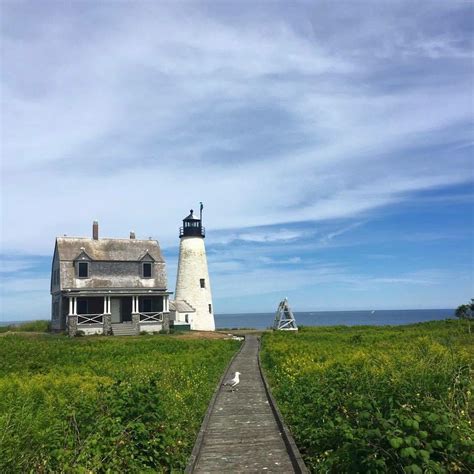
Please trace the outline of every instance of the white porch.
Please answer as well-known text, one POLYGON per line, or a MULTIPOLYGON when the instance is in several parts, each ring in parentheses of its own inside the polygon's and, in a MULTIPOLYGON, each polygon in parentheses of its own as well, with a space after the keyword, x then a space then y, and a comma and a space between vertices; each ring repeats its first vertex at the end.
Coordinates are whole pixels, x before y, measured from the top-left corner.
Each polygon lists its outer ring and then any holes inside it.
POLYGON ((162 295, 117 295, 112 294, 103 296, 89 295, 67 296, 68 302, 67 326, 70 335, 74 335, 81 330, 85 335, 100 334, 108 335, 114 333, 113 329, 115 325, 117 334, 119 328, 128 325, 132 326, 137 334, 143 331, 148 332, 157 332, 168 328, 169 301, 168 294, 162 295))

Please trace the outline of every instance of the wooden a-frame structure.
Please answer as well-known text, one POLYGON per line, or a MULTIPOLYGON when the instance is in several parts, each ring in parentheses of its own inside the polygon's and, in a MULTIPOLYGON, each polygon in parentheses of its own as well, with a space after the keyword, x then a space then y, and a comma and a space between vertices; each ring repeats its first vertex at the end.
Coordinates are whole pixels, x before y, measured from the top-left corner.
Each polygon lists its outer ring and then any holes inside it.
POLYGON ((292 330, 297 331, 298 329, 295 318, 290 308, 287 297, 280 302, 276 313, 274 322, 273 327, 274 330, 292 330))

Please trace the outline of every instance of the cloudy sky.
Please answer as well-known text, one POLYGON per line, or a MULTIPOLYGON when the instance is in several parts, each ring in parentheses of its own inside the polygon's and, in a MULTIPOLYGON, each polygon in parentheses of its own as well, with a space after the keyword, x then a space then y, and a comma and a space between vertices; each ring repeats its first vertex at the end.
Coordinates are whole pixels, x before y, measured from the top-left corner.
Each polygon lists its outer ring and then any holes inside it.
POLYGON ((2 318, 8 320, 49 317, 49 271, 56 235, 90 236, 92 219, 99 219, 101 237, 127 237, 132 228, 139 238, 158 238, 167 260, 170 290, 174 290, 180 220, 203 200, 208 256, 216 313, 273 311, 281 297, 288 296, 295 310, 346 309, 453 308, 474 296, 473 30, 474 4, 468 1, 374 2, 177 2, 141 1, 1 2, 1 84, 2 226, 1 230, 2 318))

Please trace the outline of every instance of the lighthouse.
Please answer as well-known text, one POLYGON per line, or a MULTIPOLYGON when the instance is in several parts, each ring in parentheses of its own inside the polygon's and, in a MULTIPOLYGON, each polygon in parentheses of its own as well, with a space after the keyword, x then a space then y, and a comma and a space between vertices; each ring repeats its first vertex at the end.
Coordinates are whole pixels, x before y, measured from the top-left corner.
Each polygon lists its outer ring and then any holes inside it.
POLYGON ((176 288, 175 297, 176 302, 183 301, 193 308, 194 312, 191 323, 191 329, 195 330, 214 331, 215 329, 214 312, 204 239, 205 237, 205 229, 202 225, 202 211, 203 207, 201 202, 199 217, 195 216, 192 209, 189 215, 183 219, 183 225, 180 229, 179 234, 180 241, 176 288))

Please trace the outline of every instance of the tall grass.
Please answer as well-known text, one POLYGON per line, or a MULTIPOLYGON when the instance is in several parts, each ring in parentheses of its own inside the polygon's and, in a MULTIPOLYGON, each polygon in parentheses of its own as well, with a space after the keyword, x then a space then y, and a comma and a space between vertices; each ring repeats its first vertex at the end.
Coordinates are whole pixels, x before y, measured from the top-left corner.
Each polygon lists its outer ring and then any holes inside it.
POLYGON ((50 332, 50 322, 46 320, 37 320, 35 321, 28 321, 23 323, 15 324, 10 324, 6 326, 0 326, 0 333, 9 332, 50 332))
POLYGON ((230 358, 238 346, 239 342, 218 340, 179 340, 170 336, 159 336, 147 338, 82 338, 73 340, 59 336, 45 336, 27 337, 13 334, 0 337, 0 473, 34 472, 163 472, 182 471, 191 452, 198 429, 216 384, 230 358))
POLYGON ((474 443, 472 395, 474 390, 473 379, 474 340, 467 332, 467 328, 457 322, 446 321, 385 328, 361 327, 306 328, 297 334, 277 333, 264 335, 262 359, 276 399, 312 472, 398 472, 403 473, 440 472, 474 472, 474 443))

